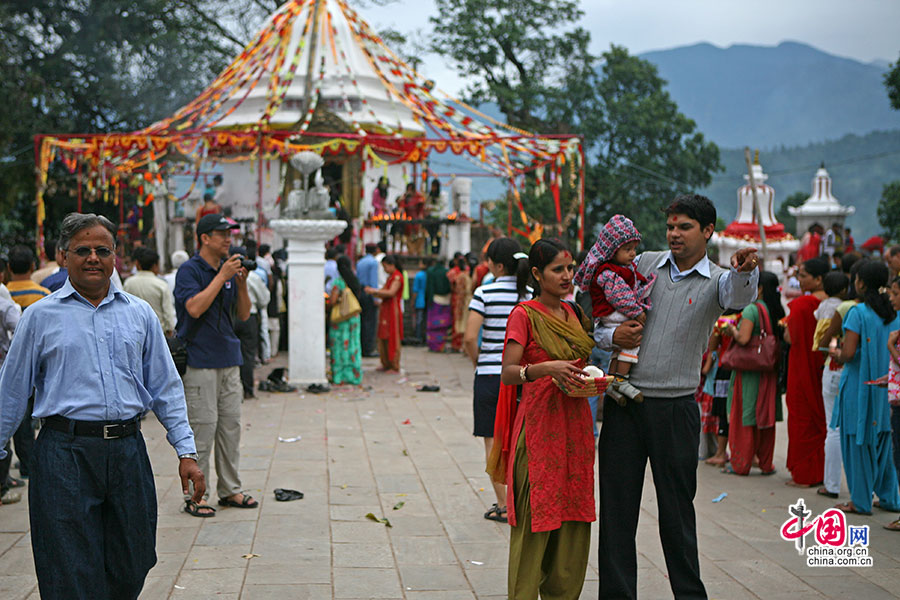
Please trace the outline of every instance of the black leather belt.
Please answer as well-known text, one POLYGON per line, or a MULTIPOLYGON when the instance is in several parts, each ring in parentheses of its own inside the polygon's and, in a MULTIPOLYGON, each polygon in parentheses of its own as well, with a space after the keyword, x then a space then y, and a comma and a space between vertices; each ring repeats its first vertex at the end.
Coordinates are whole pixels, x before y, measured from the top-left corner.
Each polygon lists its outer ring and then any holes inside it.
POLYGON ((42 426, 61 432, 82 436, 99 437, 105 439, 116 439, 135 435, 140 429, 140 416, 127 421, 112 422, 78 421, 55 415, 42 419, 42 426))

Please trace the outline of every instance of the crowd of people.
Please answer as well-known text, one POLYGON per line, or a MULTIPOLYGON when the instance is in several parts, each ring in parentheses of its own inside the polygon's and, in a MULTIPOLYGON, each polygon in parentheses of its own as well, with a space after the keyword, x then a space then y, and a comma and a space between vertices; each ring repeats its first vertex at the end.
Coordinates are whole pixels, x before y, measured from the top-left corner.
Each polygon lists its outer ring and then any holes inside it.
MULTIPOLYGON (((703 195, 677 196, 665 210, 668 250, 636 252, 642 235, 625 215, 614 215, 591 248, 577 257, 558 239, 536 239, 526 254, 514 238, 494 237, 479 256, 423 257, 413 277, 385 244, 368 244, 359 260, 337 239, 325 252, 324 282, 330 383, 361 386, 364 357, 377 357, 379 371, 400 372, 404 339, 435 352, 463 352, 473 365, 473 435, 481 439, 496 500, 483 518, 511 525, 508 582, 510 598, 580 597, 590 547, 590 523, 599 519, 600 598, 635 597, 637 588, 636 536, 646 464, 650 462, 658 499, 661 540, 672 590, 677 598, 706 598, 699 566, 694 508, 698 461, 735 476, 774 475, 775 423, 787 418, 789 486, 815 488, 819 495, 838 499, 844 474, 850 496, 836 507, 847 513, 900 512, 900 246, 889 249, 887 262, 846 252, 805 256, 795 275, 800 292, 788 298, 777 275, 759 269, 755 248, 740 249, 723 269, 706 257, 717 211, 703 195), (404 335, 404 313, 414 329, 404 335)), ((140 244, 121 262, 114 225, 103 217, 72 213, 62 222, 59 240, 47 240, 43 266, 29 247, 16 246, 2 259, 0 296, 0 505, 18 501, 28 480, 35 560, 42 597, 61 598, 81 591, 97 597, 136 597, 155 558, 156 497, 152 472, 140 432, 142 417, 155 411, 177 453, 187 515, 210 519, 222 508, 255 509, 260 503, 243 490, 239 472, 242 403, 255 398, 255 369, 278 353, 285 310, 285 255, 237 234, 238 225, 218 212, 198 215, 195 254, 175 253, 165 275, 157 252, 140 244), (217 479, 212 503, 205 475, 215 459, 217 479), (13 446, 20 477, 11 476, 13 446)), ((276 368, 257 389, 294 392, 276 368)), ((884 526, 900 531, 900 518, 884 526)))

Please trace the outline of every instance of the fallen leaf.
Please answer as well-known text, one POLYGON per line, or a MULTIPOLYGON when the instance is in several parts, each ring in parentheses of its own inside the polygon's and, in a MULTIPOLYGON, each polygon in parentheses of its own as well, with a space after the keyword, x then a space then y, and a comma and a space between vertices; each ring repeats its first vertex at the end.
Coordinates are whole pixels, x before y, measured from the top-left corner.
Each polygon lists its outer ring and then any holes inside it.
POLYGON ((387 518, 377 518, 374 514, 370 512, 365 515, 367 519, 375 522, 384 524, 387 527, 391 528, 392 526, 390 522, 387 518))
POLYGON ((409 455, 407 450, 403 448, 402 453, 404 456, 408 456, 409 455))
POLYGON ((242 555, 242 558, 246 559, 250 559, 255 558, 260 556, 260 555, 252 553, 250 553, 242 555))
POLYGON ((404 501, 400 501, 393 506, 393 510, 397 510, 401 509, 404 505, 405 503, 404 501))
POLYGON ((401 423, 405 425, 409 425, 411 424, 411 420, 410 419, 407 419, 401 423))

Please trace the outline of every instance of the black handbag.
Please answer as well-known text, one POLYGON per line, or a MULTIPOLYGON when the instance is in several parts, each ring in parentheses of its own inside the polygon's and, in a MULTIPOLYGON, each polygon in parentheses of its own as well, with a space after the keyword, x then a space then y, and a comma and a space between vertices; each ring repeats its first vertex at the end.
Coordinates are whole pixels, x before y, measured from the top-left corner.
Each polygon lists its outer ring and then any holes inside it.
MULTIPOLYGON (((189 329, 185 338, 181 338, 174 334, 170 337, 166 337, 166 341, 173 361, 177 371, 182 378, 186 372, 188 359, 188 353, 187 348, 199 330, 200 325, 210 312, 208 308, 201 317, 195 320, 189 329)), ((215 302, 221 298, 221 294, 213 301, 215 302)))

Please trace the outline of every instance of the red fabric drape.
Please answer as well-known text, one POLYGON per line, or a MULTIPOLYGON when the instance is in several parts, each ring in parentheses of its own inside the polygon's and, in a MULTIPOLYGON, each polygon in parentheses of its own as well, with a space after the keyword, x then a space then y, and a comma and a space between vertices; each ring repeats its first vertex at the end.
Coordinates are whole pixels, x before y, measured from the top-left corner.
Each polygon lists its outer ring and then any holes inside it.
POLYGON ((820 302, 813 294, 795 298, 789 305, 787 325, 791 340, 786 396, 786 403, 788 414, 788 444, 787 467, 796 483, 812 486, 822 481, 824 474, 824 443, 827 431, 821 385, 821 380, 824 363, 824 354, 812 350, 813 335, 816 325, 814 313, 820 302))

